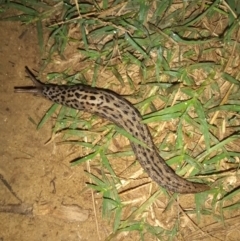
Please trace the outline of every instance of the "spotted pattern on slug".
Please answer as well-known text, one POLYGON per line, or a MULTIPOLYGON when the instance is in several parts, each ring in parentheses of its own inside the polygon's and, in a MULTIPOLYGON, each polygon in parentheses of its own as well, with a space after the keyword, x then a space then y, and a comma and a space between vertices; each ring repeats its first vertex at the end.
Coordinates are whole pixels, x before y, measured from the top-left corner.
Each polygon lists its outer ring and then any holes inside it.
POLYGON ((26 68, 27 73, 35 85, 34 87, 16 87, 15 92, 21 93, 25 92, 37 95, 41 95, 54 102, 80 110, 96 114, 109 120, 122 127, 133 136, 144 143, 145 143, 146 147, 142 145, 132 142, 131 145, 138 160, 146 172, 155 182, 171 191, 179 193, 195 193, 204 191, 210 189, 207 185, 199 183, 194 183, 184 179, 174 173, 174 172, 165 162, 159 154, 152 140, 152 138, 147 126, 142 123, 142 118, 139 112, 132 104, 122 97, 114 92, 109 90, 94 88, 84 85, 67 86, 49 85, 45 85, 38 81, 28 68, 26 68))
POLYGON ((137 139, 145 143, 147 147, 132 142, 131 145, 136 156, 141 165, 150 177, 160 185, 174 192, 183 193, 195 193, 204 191, 210 189, 207 185, 199 183, 195 183, 188 181, 177 175, 174 172, 165 162, 159 154, 152 140, 151 135, 147 126, 141 122, 142 118, 139 112, 132 104, 122 97, 114 92, 109 90, 94 88, 83 85, 68 86, 48 85, 42 85, 42 95, 52 101, 72 108, 96 114, 109 120, 122 127, 137 139))

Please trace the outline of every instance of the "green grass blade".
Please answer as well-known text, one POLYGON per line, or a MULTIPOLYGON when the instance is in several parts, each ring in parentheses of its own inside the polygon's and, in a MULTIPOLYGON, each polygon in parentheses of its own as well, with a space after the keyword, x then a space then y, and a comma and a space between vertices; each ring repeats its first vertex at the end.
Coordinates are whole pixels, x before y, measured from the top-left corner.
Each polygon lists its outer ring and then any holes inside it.
POLYGON ((136 41, 137 40, 133 40, 135 39, 129 35, 130 34, 125 33, 125 38, 128 43, 136 50, 142 54, 145 58, 149 58, 149 57, 145 51, 136 41))
POLYGON ((56 110, 59 106, 58 104, 53 104, 48 110, 40 121, 37 127, 38 130, 44 125, 55 112, 56 110))
POLYGON ((78 165, 87 161, 91 161, 93 159, 100 153, 100 149, 88 155, 81 158, 77 159, 72 162, 71 161, 71 166, 73 166, 78 165))
POLYGON ((197 114, 199 118, 198 118, 200 126, 201 131, 204 137, 205 142, 207 150, 209 150, 210 146, 210 137, 208 129, 208 125, 207 118, 204 112, 204 109, 200 101, 196 100, 194 102, 194 106, 197 114))

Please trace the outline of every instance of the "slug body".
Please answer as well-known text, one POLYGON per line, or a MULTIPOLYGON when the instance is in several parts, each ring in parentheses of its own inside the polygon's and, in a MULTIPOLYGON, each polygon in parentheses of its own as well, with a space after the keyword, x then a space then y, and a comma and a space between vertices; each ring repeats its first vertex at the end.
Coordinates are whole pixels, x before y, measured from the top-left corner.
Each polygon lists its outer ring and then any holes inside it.
POLYGON ((114 92, 106 89, 94 88, 89 86, 83 85, 66 86, 62 85, 45 85, 36 80, 29 70, 27 68, 27 71, 35 86, 30 88, 18 87, 15 88, 15 92, 27 92, 39 94, 56 103, 76 109, 96 114, 113 122, 123 128, 133 136, 147 145, 145 146, 132 142, 130 143, 136 156, 142 167, 151 178, 161 186, 171 191, 179 193, 196 193, 208 190, 209 186, 199 183, 190 182, 177 175, 165 162, 158 152, 153 142, 151 135, 147 126, 142 123, 142 118, 139 112, 132 104, 122 97, 114 92))

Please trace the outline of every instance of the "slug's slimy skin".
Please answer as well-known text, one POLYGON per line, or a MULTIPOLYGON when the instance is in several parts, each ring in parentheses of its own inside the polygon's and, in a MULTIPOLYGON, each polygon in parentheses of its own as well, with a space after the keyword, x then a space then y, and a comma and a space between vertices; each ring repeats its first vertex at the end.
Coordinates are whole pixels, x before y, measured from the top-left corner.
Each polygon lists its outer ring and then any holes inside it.
POLYGON ((89 86, 83 85, 66 86, 62 85, 45 85, 36 80, 36 79, 27 68, 27 72, 35 85, 34 87, 16 87, 14 92, 25 92, 39 94, 56 103, 76 109, 96 114, 111 121, 117 125, 123 128, 133 136, 147 145, 145 146, 132 142, 130 143, 136 156, 142 167, 151 178, 161 186, 171 191, 178 193, 196 193, 208 190, 209 186, 199 183, 190 182, 177 175, 165 162, 158 152, 153 142, 151 135, 147 126, 142 123, 142 118, 139 112, 132 104, 122 97, 114 92, 106 89, 94 88, 89 86))

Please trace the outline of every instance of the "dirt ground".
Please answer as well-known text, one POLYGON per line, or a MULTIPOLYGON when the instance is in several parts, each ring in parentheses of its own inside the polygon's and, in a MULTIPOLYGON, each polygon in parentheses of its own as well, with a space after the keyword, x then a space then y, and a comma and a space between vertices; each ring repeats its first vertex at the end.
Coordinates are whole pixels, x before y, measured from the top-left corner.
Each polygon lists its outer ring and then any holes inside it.
MULTIPOLYGON (((86 178, 83 174, 85 167, 81 165, 71 168, 69 164, 73 150, 66 146, 56 147, 54 142, 44 145, 51 136, 51 123, 46 124, 39 132, 36 127, 29 119, 30 117, 38 122, 43 114, 51 105, 49 101, 44 101, 31 95, 14 93, 14 86, 32 85, 30 80, 26 78, 25 65, 33 69, 39 67, 40 56, 35 29, 28 26, 22 26, 18 23, 0 22, 0 54, 1 58, 0 65, 0 114, 1 118, 0 125, 0 171, 2 182, 0 182, 0 199, 1 205, 18 205, 22 203, 27 207, 21 207, 24 215, 16 214, 21 211, 16 209, 16 213, 0 213, 0 241, 29 240, 35 241, 44 240, 98 240, 93 210, 91 192, 82 192, 85 186, 86 178), (73 210, 74 218, 78 218, 78 222, 68 222, 73 218, 63 215, 73 210)), ((100 223, 100 233, 103 238, 111 229, 104 223, 100 223)), ((100 219, 101 211, 99 205, 97 212, 100 219)))
MULTIPOLYGON (((21 241, 25 240, 38 241, 43 240, 60 241, 84 241, 88 240, 92 241, 99 240, 96 223, 97 219, 101 241, 111 233, 112 227, 101 218, 101 199, 95 199, 96 205, 96 211, 94 211, 91 190, 85 189, 88 179, 83 170, 87 169, 86 165, 70 166, 69 162, 76 156, 81 156, 80 150, 66 145, 58 146, 54 140, 46 144, 51 136, 51 120, 38 131, 32 120, 38 123, 46 111, 52 104, 48 101, 31 95, 14 93, 14 86, 20 86, 31 85, 31 81, 26 77, 25 66, 38 70, 41 59, 35 29, 18 23, 0 22, 0 36, 0 94, 0 175, 0 204, 5 207, 5 213, 1 207, 0 218, 0 241, 21 241), (12 212, 7 212, 9 208, 12 212)), ((119 240, 129 241, 136 240, 133 232, 126 236, 122 236, 119 240)), ((187 196, 184 202, 187 203, 194 198, 187 196)))

